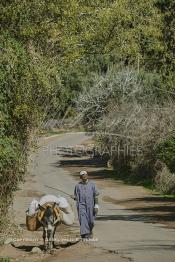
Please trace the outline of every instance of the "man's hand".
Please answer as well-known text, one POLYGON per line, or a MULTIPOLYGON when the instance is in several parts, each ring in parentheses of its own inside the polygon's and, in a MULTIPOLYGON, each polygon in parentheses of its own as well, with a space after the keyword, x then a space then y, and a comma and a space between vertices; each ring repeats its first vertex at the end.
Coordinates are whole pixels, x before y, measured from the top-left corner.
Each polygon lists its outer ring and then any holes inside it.
POLYGON ((95 204, 94 209, 94 213, 96 216, 99 210, 99 205, 97 204, 95 204))
POLYGON ((75 196, 73 195, 71 195, 71 197, 73 200, 77 200, 75 196))

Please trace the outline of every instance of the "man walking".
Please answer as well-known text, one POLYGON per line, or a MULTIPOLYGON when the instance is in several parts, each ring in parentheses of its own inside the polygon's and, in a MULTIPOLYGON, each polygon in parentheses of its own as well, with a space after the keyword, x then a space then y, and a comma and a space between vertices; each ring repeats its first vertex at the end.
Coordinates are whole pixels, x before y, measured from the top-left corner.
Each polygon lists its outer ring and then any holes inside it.
POLYGON ((99 194, 96 188, 96 186, 94 182, 88 180, 88 175, 86 171, 82 171, 81 170, 80 175, 81 182, 78 183, 75 187, 74 194, 74 198, 77 202, 77 208, 78 216, 80 227, 80 233, 82 238, 90 239, 88 238, 92 237, 92 230, 94 226, 94 221, 97 214, 99 208, 98 203, 98 196, 99 194))

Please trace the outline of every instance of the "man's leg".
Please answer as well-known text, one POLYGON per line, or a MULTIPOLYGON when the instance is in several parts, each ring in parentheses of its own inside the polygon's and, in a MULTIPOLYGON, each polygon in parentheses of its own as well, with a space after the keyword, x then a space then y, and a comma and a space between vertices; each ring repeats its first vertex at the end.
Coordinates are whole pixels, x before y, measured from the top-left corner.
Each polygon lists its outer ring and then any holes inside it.
POLYGON ((87 214, 85 205, 81 205, 81 209, 78 211, 80 212, 79 215, 80 231, 81 237, 83 238, 87 238, 87 234, 88 236, 91 230, 90 225, 89 227, 89 223, 88 214, 87 214))
POLYGON ((89 238, 93 238, 93 231, 91 231, 89 235, 89 238))
POLYGON ((81 237, 83 239, 87 239, 88 235, 89 234, 82 234, 81 237))

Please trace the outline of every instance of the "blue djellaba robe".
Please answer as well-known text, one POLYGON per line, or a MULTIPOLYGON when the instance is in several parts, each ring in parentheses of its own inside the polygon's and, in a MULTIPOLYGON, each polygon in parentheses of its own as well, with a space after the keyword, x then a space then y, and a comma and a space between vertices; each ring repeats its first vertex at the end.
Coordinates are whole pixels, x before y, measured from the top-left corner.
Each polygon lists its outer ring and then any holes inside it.
POLYGON ((94 215, 95 196, 96 198, 99 194, 96 188, 96 184, 91 181, 87 181, 86 183, 80 182, 75 186, 74 195, 76 200, 78 216, 80 227, 80 233, 82 236, 85 235, 89 235, 91 232, 94 226, 95 214, 94 215))

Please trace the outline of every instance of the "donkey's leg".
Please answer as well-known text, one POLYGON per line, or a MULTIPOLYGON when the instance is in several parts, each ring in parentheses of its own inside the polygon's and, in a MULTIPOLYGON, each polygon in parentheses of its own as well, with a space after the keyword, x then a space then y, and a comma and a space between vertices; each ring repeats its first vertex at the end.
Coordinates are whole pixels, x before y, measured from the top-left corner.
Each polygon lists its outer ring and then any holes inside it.
POLYGON ((50 250, 54 249, 53 248, 53 235, 54 227, 51 231, 50 240, 50 250))
POLYGON ((46 251, 46 230, 44 226, 43 227, 43 238, 44 248, 46 251))
POLYGON ((52 240, 53 247, 57 246, 55 244, 55 236, 56 228, 57 226, 55 224, 53 232, 53 242, 52 240))
POLYGON ((48 229, 47 231, 47 235, 48 247, 50 251, 53 247, 52 245, 53 237, 53 229, 48 229))

